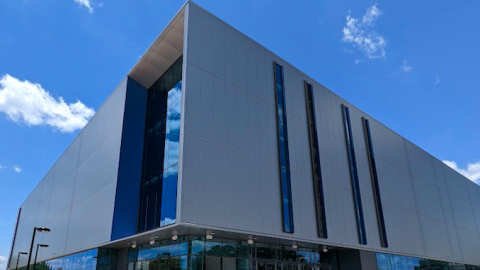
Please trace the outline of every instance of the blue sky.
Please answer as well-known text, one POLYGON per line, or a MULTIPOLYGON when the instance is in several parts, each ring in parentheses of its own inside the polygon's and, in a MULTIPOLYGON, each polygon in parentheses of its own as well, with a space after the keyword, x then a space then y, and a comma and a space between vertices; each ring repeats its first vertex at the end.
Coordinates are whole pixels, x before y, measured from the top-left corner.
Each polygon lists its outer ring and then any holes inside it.
MULTIPOLYGON (((480 147, 477 141, 480 92, 480 42, 478 13, 480 2, 472 0, 462 1, 461 5, 454 1, 380 1, 353 0, 341 1, 231 0, 227 1, 199 0, 196 2, 285 59, 400 134, 455 168, 473 180, 480 181, 480 147)), ((2 0, 0 6, 0 268, 5 268, 11 242, 18 207, 70 143, 83 126, 185 2, 170 0, 157 1, 93 0, 2 0)))

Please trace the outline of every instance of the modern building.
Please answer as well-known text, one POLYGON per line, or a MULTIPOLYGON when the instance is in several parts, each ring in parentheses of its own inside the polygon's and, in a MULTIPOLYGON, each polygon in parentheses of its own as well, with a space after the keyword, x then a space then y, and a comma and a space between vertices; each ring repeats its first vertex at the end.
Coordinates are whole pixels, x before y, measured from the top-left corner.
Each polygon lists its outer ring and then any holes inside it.
POLYGON ((335 94, 273 53, 192 2, 187 2, 20 207, 8 268, 25 267, 30 253, 33 262, 37 244, 47 244, 38 250, 37 269, 154 269, 191 270, 301 270, 480 269, 480 188, 435 158, 335 94), (48 233, 34 228, 49 228, 48 233), (31 250, 33 231, 36 239, 31 250))

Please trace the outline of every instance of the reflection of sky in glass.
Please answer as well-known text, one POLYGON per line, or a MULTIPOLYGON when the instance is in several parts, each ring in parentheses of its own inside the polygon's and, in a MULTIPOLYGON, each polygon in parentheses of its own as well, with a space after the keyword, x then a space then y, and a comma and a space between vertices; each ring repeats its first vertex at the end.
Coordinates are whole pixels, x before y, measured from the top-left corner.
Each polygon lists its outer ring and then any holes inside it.
POLYGON ((468 269, 480 269, 480 268, 467 268, 467 265, 454 263, 449 263, 441 262, 433 260, 410 257, 388 254, 376 253, 377 260, 377 264, 380 270, 417 270, 420 265, 421 267, 421 263, 424 264, 420 269, 434 269, 428 267, 435 267, 435 269, 449 270, 468 269), (437 266, 424 266, 432 264, 437 266))
POLYGON ((282 194, 283 205, 282 205, 284 228, 285 232, 293 232, 293 218, 291 197, 289 157, 288 154, 288 143, 287 128, 284 91, 283 74, 283 67, 277 64, 275 66, 276 94, 277 124, 277 129, 281 172, 282 194))
POLYGON ((144 152, 144 174, 142 182, 142 194, 138 230, 143 231, 170 224, 175 223, 176 219, 177 181, 178 170, 176 165, 179 158, 179 147, 182 88, 182 58, 180 58, 152 86, 149 90, 148 96, 146 138, 144 152))
POLYGON ((177 189, 178 169, 178 165, 174 165, 168 168, 166 173, 164 172, 163 184, 162 189, 162 199, 161 220, 161 226, 169 225, 175 222, 176 218, 176 207, 177 189))
POLYGON ((184 255, 188 254, 188 243, 186 242, 170 245, 159 246, 151 248, 150 246, 147 246, 142 249, 138 250, 138 260, 150 260, 160 258, 166 258, 184 255))
POLYGON ((45 264, 49 269, 78 270, 95 270, 97 265, 97 260, 96 258, 98 250, 94 249, 95 250, 91 250, 79 253, 74 254, 64 257, 52 260, 46 261, 45 264))

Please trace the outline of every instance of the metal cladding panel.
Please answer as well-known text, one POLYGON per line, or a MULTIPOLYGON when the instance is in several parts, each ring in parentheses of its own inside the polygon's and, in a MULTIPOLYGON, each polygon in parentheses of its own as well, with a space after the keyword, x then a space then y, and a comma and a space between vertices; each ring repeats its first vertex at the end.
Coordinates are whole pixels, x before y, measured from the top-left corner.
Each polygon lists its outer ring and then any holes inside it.
POLYGON ((440 190, 434 185, 431 184, 431 183, 414 178, 415 193, 417 200, 418 211, 420 214, 434 218, 438 220, 445 221, 441 200, 440 190))
POLYGON ((118 179, 116 189, 116 194, 115 207, 113 220, 111 240, 114 240, 133 235, 137 232, 137 225, 141 180, 142 174, 143 156, 148 90, 130 78, 128 78, 125 106, 124 119, 121 137, 121 145, 118 172, 118 179))
MULTIPOLYGON (((14 246, 10 266, 14 265, 19 251, 28 251, 34 227, 41 227, 45 226, 51 229, 51 233, 37 233, 36 243, 48 244, 50 247, 41 251, 38 258, 41 261, 68 253, 84 250, 110 240, 117 175, 118 170, 122 123, 125 104, 126 80, 124 80, 115 90, 41 181, 32 193, 21 206, 28 211, 22 211, 16 240, 14 246)), ((27 264, 23 257, 20 262, 20 266, 27 264)))
POLYGON ((421 221, 423 225, 423 233, 425 240, 427 252, 427 255, 432 257, 453 259, 450 248, 448 234, 446 224, 440 220, 439 220, 425 216, 421 216, 421 221))

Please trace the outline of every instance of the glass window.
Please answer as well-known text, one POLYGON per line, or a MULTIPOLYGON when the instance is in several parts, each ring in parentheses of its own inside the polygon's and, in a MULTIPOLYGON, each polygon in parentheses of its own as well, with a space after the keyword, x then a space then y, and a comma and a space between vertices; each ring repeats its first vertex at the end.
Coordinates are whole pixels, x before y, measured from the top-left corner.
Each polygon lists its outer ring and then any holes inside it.
POLYGON ((205 244, 205 254, 209 256, 223 256, 223 245, 221 242, 213 241, 207 241, 205 244))
POLYGON ((307 114, 307 122, 309 135, 310 149, 310 153, 312 165, 312 175, 315 198, 316 212, 317 226, 318 236, 321 238, 327 238, 328 236, 326 222, 322 179, 317 132, 315 111, 313 90, 312 85, 305 81, 304 86, 305 86, 305 90, 307 114))
POLYGON ((267 246, 257 245, 256 252, 257 259, 275 260, 279 259, 277 257, 277 249, 276 249, 273 247, 267 246))
POLYGON ((359 236, 359 240, 360 244, 366 245, 367 244, 365 224, 364 223, 363 211, 361 197, 360 188, 356 163, 355 150, 352 131, 351 126, 350 118, 349 107, 342 105, 344 121, 347 149, 349 161, 351 180, 353 194, 355 207, 355 212, 357 220, 357 227, 359 236))
POLYGON ((182 73, 182 57, 181 57, 148 89, 147 111, 146 130, 144 146, 144 161, 143 168, 139 219, 138 226, 138 231, 140 232, 168 225, 176 222, 176 207, 177 191, 179 144, 180 132, 182 73))
POLYGON ((206 257, 205 260, 205 270, 222 270, 221 267, 221 258, 219 257, 206 257))
POLYGON ((240 258, 248 258, 249 256, 250 246, 246 243, 248 242, 239 241, 237 244, 237 256, 240 258))
POLYGON ((374 153, 371 133, 370 129, 369 120, 362 117, 363 122, 364 126, 365 137, 370 168, 371 178, 375 201, 375 205, 377 214, 377 220, 380 233, 380 238, 382 247, 388 247, 388 242, 386 233, 385 222, 383 213, 383 209, 378 180, 378 176, 376 167, 376 163, 374 153))
POLYGON ((204 258, 204 256, 191 256, 190 262, 191 268, 191 270, 203 270, 204 258))
POLYGON ((292 233, 294 232, 293 210, 292 203, 290 168, 289 159, 288 140, 287 123, 285 101, 285 94, 283 72, 283 67, 275 62, 274 65, 274 71, 277 114, 277 127, 278 141, 280 169, 280 173, 282 190, 283 227, 285 232, 292 233))
POLYGON ((191 254, 196 255, 200 254, 202 255, 204 254, 205 246, 205 242, 204 238, 200 237, 191 237, 191 254))
POLYGON ((178 168, 177 164, 176 164, 168 168, 166 174, 165 171, 163 177, 162 192, 161 215, 161 221, 160 225, 163 226, 171 224, 175 222, 176 218, 176 208, 177 190, 178 168))
POLYGON ((117 255, 117 251, 108 249, 102 249, 99 253, 97 249, 93 249, 59 258, 42 262, 37 264, 36 268, 41 269, 54 269, 77 270, 111 270, 116 269, 117 255))
POLYGON ((388 254, 376 253, 377 260, 377 264, 380 270, 429 270, 433 269, 444 270, 461 270, 470 269, 475 270, 480 269, 478 266, 474 266, 456 263, 447 262, 434 260, 409 257, 388 254))

